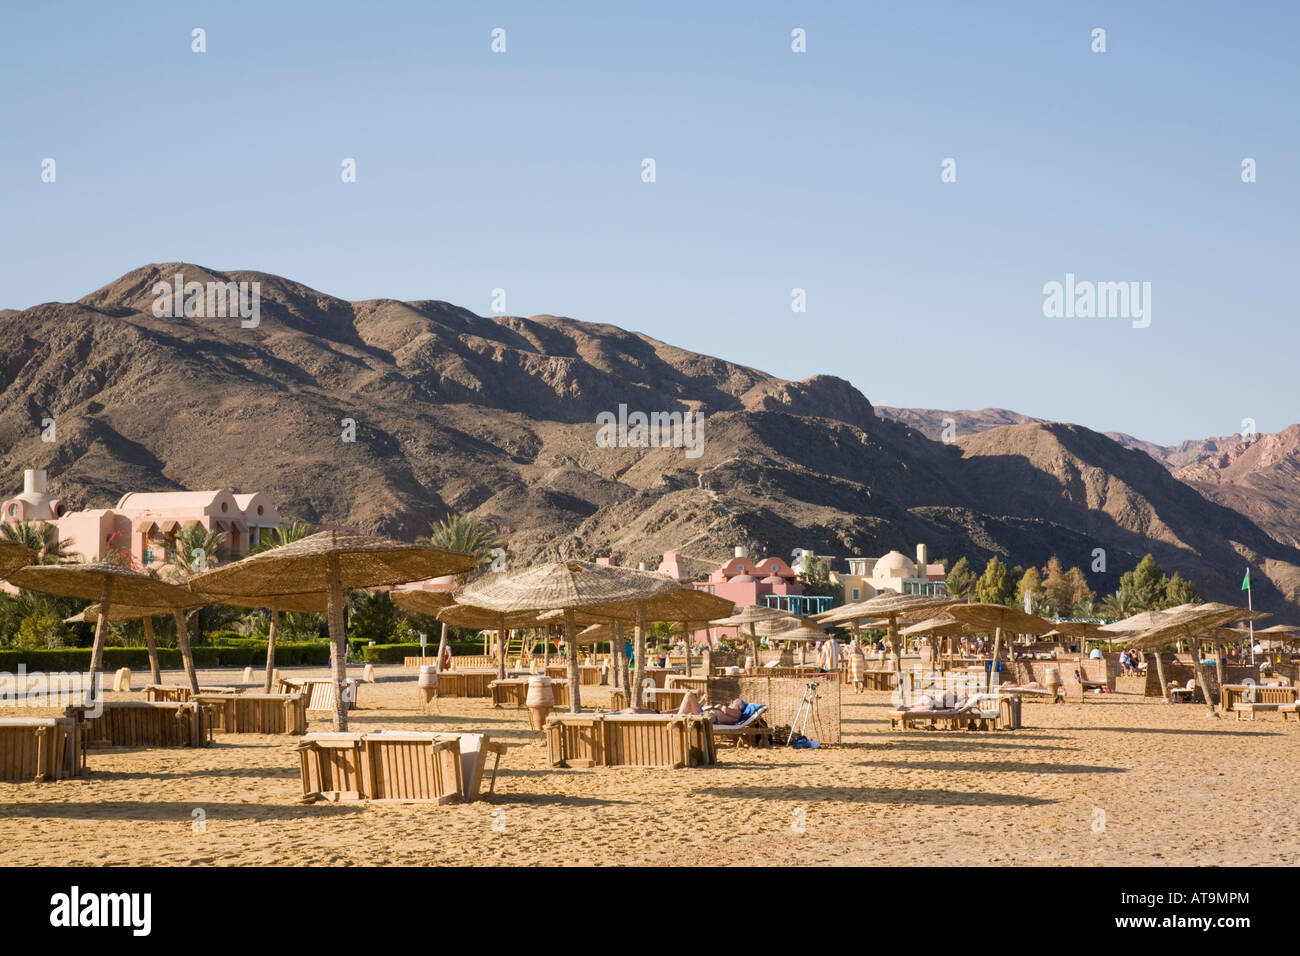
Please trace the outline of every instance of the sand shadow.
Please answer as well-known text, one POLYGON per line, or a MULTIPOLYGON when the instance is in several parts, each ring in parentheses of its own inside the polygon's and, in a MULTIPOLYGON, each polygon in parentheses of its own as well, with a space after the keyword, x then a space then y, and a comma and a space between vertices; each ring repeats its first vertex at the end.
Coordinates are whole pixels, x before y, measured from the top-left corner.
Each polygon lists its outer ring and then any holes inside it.
POLYGON ((597 807, 630 805, 633 801, 588 797, 583 797, 561 794, 544 794, 506 793, 497 790, 489 801, 496 805, 510 805, 522 807, 533 806, 597 807))
POLYGON ((133 772, 91 768, 87 772, 87 778, 117 781, 144 779, 166 779, 170 778, 183 779, 197 777, 266 778, 284 778, 298 780, 301 775, 300 768, 270 767, 272 768, 207 768, 177 771, 143 772, 133 772))
POLYGON ((1121 773, 1128 772, 1127 768, 1098 765, 1043 763, 1031 763, 1019 761, 960 761, 926 760, 911 761, 905 760, 882 760, 859 763, 862 767, 932 770, 943 772, 998 772, 1046 774, 1121 773))
POLYGON ((956 791, 935 789, 913 789, 858 787, 772 787, 699 788, 692 790, 693 794, 738 799, 780 800, 798 802, 867 802, 884 804, 946 806, 1034 806, 1050 804, 1056 801, 1022 795, 956 791))
POLYGON ((1125 727, 1094 727, 1083 728, 1065 728, 1074 730, 1112 732, 1131 734, 1137 733, 1206 736, 1236 736, 1245 737, 1268 736, 1277 736, 1281 734, 1270 731, 1263 731, 1200 729, 1129 728, 1125 727))
POLYGON ((295 805, 244 803, 225 803, 206 800, 194 800, 182 802, 152 801, 120 801, 100 803, 79 803, 0 805, 0 819, 42 819, 113 820, 167 823, 188 826, 193 819, 193 810, 201 809, 209 821, 243 821, 266 822, 357 814, 364 810, 363 804, 295 805))
POLYGON ((869 744, 882 750, 895 748, 907 750, 954 752, 997 750, 1077 751, 1081 748, 1056 745, 1025 744, 1017 742, 1005 742, 981 740, 956 740, 937 738, 914 738, 907 740, 891 740, 887 745, 869 744))

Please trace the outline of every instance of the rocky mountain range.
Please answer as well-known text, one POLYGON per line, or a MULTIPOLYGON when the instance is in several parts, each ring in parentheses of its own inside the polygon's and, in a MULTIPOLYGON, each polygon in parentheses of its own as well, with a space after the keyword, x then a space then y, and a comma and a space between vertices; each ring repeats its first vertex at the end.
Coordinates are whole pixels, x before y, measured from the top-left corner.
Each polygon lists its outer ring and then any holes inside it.
POLYGON ((1254 568, 1256 607, 1291 612, 1300 607, 1300 541, 1271 530, 1258 509, 1282 509, 1294 474, 1295 429, 1226 457, 1185 478, 1148 454, 1088 429, 987 410, 952 441, 937 440, 924 417, 882 416, 852 384, 826 375, 795 383, 607 325, 551 316, 483 317, 442 301, 345 301, 277 276, 170 263, 140 268, 78 301, 0 312, 0 471, 16 489, 23 468, 47 468, 52 490, 78 507, 108 507, 126 490, 226 488, 270 493, 285 517, 411 538, 450 511, 474 512, 500 524, 516 564, 547 557, 611 555, 622 563, 655 562, 664 550, 680 551, 697 571, 712 567, 738 545, 786 556, 796 546, 842 558, 928 543, 933 558, 1003 556, 1013 563, 1042 565, 1052 553, 1087 570, 1092 588, 1103 594, 1146 552, 1195 581, 1207 599, 1235 600, 1245 566, 1254 568), (187 281, 260 283, 260 322, 246 329, 238 318, 157 316, 154 286, 179 274, 187 281), (693 447, 637 447, 637 412, 702 414, 702 443, 693 447), (624 430, 601 430, 602 415, 626 422, 624 430), (44 419, 56 422, 56 441, 41 440, 44 419), (1091 571, 1097 549, 1105 551, 1105 570, 1091 571))

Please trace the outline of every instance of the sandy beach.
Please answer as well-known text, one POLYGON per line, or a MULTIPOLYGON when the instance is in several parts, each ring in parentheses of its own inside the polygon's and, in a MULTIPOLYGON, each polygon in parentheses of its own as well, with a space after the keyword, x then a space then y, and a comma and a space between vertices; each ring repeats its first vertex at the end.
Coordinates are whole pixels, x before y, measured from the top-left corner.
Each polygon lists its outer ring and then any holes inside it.
MULTIPOLYGON (((1253 723, 1207 718, 1202 706, 1170 706, 1127 693, 1059 705, 1025 704, 1023 730, 1012 732, 888 732, 885 692, 844 693, 844 745, 816 750, 722 749, 718 766, 674 771, 655 769, 552 769, 526 729, 526 710, 496 709, 486 700, 442 699, 435 715, 420 714, 414 675, 395 666, 378 669, 378 682, 362 686, 352 729, 484 731, 512 746, 502 761, 494 798, 467 805, 302 805, 294 737, 218 735, 215 746, 201 749, 91 750, 84 778, 41 784, 0 783, 0 864, 13 865, 253 864, 470 865, 891 864, 1244 865, 1293 863, 1300 848, 1300 798, 1294 785, 1300 728, 1270 714, 1253 723)), ((232 683, 238 672, 209 670, 201 681, 232 683)), ((584 702, 600 704, 609 690, 583 687, 584 702)), ((3 715, 40 715, 41 710, 10 708, 3 715)), ((328 730, 328 721, 317 719, 311 730, 328 730)))

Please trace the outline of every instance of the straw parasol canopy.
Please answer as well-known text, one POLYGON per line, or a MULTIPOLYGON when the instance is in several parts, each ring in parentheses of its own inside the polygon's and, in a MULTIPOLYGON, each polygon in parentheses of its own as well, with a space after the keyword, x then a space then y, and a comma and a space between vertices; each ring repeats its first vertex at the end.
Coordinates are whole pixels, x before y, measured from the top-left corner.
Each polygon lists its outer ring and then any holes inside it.
MULTIPOLYGON (((197 680, 181 610, 206 603, 183 588, 116 564, 107 563, 60 565, 33 565, 9 572, 6 578, 15 586, 56 596, 99 602, 89 674, 88 701, 94 697, 96 679, 101 666, 107 626, 114 602, 141 608, 153 608, 157 612, 171 611, 178 622, 178 639, 193 690, 197 692, 197 680)), ((156 652, 151 661, 156 673, 156 652)))
POLYGON ((725 617, 714 619, 710 623, 716 626, 734 626, 738 628, 748 627, 754 664, 758 663, 757 633, 756 626, 760 623, 783 620, 788 616, 788 612, 776 608, 754 605, 742 606, 738 611, 725 617))
MULTIPOLYGON (((1300 626, 1280 624, 1260 629, 1254 630, 1253 637, 1258 640, 1273 644, 1293 646, 1300 646, 1300 626)), ((1235 640, 1250 640, 1251 634, 1245 631, 1233 631, 1236 635, 1235 640)))
POLYGON ((349 532, 325 531, 196 575, 189 582, 190 589, 218 600, 228 595, 243 598, 271 598, 308 593, 325 593, 328 597, 328 623, 333 645, 333 666, 336 683, 334 723, 337 730, 347 730, 346 669, 346 638, 344 620, 344 590, 392 585, 471 570, 477 563, 472 555, 349 532))
POLYGON ((195 576, 189 583, 194 592, 210 595, 215 601, 225 594, 253 598, 328 591, 327 579, 334 578, 342 589, 361 589, 395 584, 472 570, 477 565, 472 555, 372 536, 338 531, 324 531, 195 576))
POLYGON ((8 572, 21 568, 29 564, 35 556, 34 552, 20 544, 12 542, 0 542, 0 578, 6 577, 8 572))
POLYGON ((955 605, 958 599, 945 595, 900 594, 890 592, 862 601, 842 606, 812 617, 822 623, 855 622, 871 618, 885 618, 889 642, 895 656, 896 666, 901 673, 902 657, 899 645, 898 621, 900 617, 906 617, 934 609, 955 605))
MULTIPOLYGON (((152 619, 156 615, 171 613, 177 617, 181 617, 181 622, 178 626, 178 637, 184 630, 183 611, 210 603, 204 598, 186 592, 187 602, 171 607, 152 607, 133 606, 112 602, 108 610, 107 621, 115 622, 139 619, 141 623, 150 664, 152 684, 162 684, 161 671, 152 619)), ((92 604, 77 614, 65 619, 64 623, 89 623, 98 619, 101 608, 100 604, 92 604)), ((193 667, 192 655, 188 651, 188 633, 185 631, 186 643, 182 650, 188 677, 191 681, 192 689, 197 688, 197 675, 193 667)))
MULTIPOLYGON (((1253 620, 1269 616, 1265 613, 1218 603, 1207 603, 1164 612, 1164 617, 1156 626, 1129 641, 1129 646, 1155 650, 1159 661, 1158 648, 1174 640, 1185 639, 1191 644, 1194 670, 1205 699, 1212 713, 1217 713, 1201 663, 1200 635, 1234 621, 1253 620)), ((1163 668, 1160 667, 1160 681, 1164 685, 1163 668)))
MULTIPOLYGON (((457 602, 504 614, 511 612, 564 610, 565 641, 572 649, 577 635, 575 612, 580 609, 606 617, 617 616, 628 604, 636 608, 637 640, 636 666, 638 687, 644 667, 644 634, 648 600, 682 589, 676 581, 663 575, 574 560, 567 560, 538 565, 520 570, 487 574, 457 589, 455 596, 457 602)), ((574 713, 580 710, 577 654, 569 653, 569 672, 571 704, 574 713)), ((503 651, 500 666, 504 669, 503 651)))
POLYGON ((476 630, 487 629, 535 627, 545 623, 542 619, 544 615, 531 611, 510 612, 505 614, 470 605, 453 603, 435 613, 438 620, 452 627, 476 630))
POLYGON ((1053 629, 1054 625, 1047 620, 1014 607, 995 604, 959 604, 948 609, 948 613, 954 618, 965 623, 973 630, 989 632, 1001 630, 1010 633, 1027 633, 1037 635, 1044 634, 1053 629))
POLYGON ((967 625, 949 615, 946 614, 929 618, 900 630, 900 634, 905 637, 929 635, 939 637, 959 636, 967 630, 967 625))
POLYGON ((392 602, 405 610, 423 614, 436 616, 438 612, 453 605, 454 601, 450 590, 394 588, 388 592, 392 602))

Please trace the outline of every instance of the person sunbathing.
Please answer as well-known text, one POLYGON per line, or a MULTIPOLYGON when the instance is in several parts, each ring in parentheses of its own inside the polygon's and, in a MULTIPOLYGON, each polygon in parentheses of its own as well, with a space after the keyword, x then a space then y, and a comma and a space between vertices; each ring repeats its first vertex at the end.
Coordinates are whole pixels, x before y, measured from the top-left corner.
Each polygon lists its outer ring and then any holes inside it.
POLYGON ((733 725, 741 722, 746 703, 738 697, 726 705, 712 708, 706 712, 701 707, 694 691, 690 691, 685 694, 677 711, 679 715, 708 715, 714 724, 725 725, 733 725))

